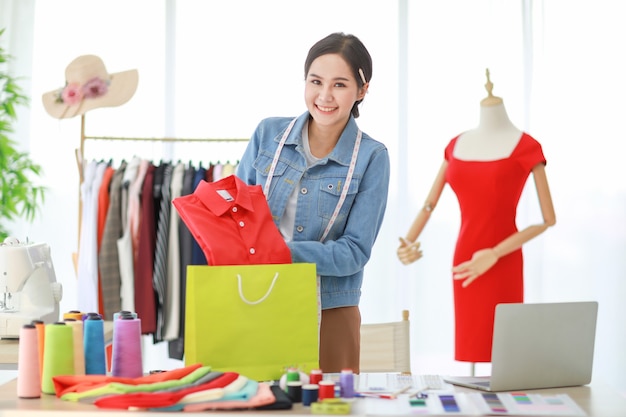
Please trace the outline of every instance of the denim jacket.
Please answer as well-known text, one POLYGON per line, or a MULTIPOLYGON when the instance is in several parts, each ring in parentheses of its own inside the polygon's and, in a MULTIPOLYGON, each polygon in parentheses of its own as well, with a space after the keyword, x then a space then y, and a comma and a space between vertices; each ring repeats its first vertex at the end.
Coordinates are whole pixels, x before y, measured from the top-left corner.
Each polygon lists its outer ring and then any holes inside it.
MULTIPOLYGON (((390 168, 388 152, 384 145, 363 133, 355 169, 346 198, 331 230, 324 242, 320 240, 338 201, 347 175, 358 130, 355 119, 351 116, 336 146, 329 155, 307 169, 301 133, 310 113, 305 112, 296 121, 286 141, 274 172, 267 198, 274 222, 278 226, 290 195, 295 187, 299 187, 293 238, 288 244, 293 262, 315 263, 320 278, 322 309, 359 305, 364 266, 369 260, 372 248, 381 226, 387 202, 390 168)), ((265 185, 275 152, 282 137, 292 118, 274 117, 262 120, 256 129, 237 168, 236 175, 249 185, 265 185)))

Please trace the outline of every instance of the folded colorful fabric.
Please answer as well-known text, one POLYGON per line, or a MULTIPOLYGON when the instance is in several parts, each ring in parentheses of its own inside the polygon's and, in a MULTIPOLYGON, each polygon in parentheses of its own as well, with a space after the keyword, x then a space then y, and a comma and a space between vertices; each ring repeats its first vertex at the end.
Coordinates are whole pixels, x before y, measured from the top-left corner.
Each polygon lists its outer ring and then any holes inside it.
POLYGON ((253 397, 256 393, 258 389, 258 382, 253 380, 248 379, 247 377, 242 377, 246 379, 235 391, 235 383, 231 384, 230 386, 226 387, 224 395, 220 400, 221 401, 248 400, 253 397))
POLYGON ((247 400, 225 401, 212 401, 200 403, 196 403, 187 405, 182 409, 186 412, 196 412, 209 410, 228 409, 248 409, 270 404, 274 402, 275 398, 270 387, 267 383, 258 383, 257 393, 247 400))
MULTIPOLYGON (((222 401, 227 399, 227 395, 233 396, 240 393, 243 388, 245 387, 248 382, 248 378, 240 375, 237 379, 227 386, 222 390, 222 395, 218 398, 211 398, 205 394, 205 391, 195 392, 187 395, 178 402, 181 404, 189 404, 210 401, 222 401)), ((247 396, 245 394, 241 394, 238 398, 244 398, 247 396)), ((252 394, 253 396, 256 392, 256 387, 252 394)))
POLYGON ((89 398, 95 399, 100 397, 119 394, 125 394, 141 392, 152 392, 166 389, 178 386, 189 385, 210 372, 211 368, 202 366, 196 369, 189 374, 179 379, 175 379, 141 384, 129 384, 114 382, 105 385, 94 389, 78 393, 72 392, 67 393, 61 396, 61 400, 72 401, 85 400, 89 398))
POLYGON ((223 388, 230 384, 238 378, 240 374, 233 372, 225 372, 225 373, 210 381, 204 384, 193 386, 189 386, 185 389, 172 392, 168 391, 157 392, 145 390, 138 392, 116 393, 119 395, 111 395, 96 399, 94 403, 98 408, 128 409, 135 409, 156 408, 172 406, 191 393, 219 389, 215 394, 223 393, 223 388))
POLYGON ((185 389, 191 386, 196 386, 204 384, 209 382, 219 377, 224 374, 224 372, 218 371, 211 371, 189 385, 185 385, 168 388, 158 391, 161 392, 175 392, 180 390, 185 389))
POLYGON ((252 397, 256 392, 256 384, 254 387, 254 392, 250 393, 245 389, 249 383, 259 384, 255 381, 251 381, 246 377, 240 375, 237 379, 225 387, 223 388, 215 388, 191 393, 182 398, 175 404, 165 407, 150 408, 151 411, 182 411, 185 405, 192 403, 198 403, 212 401, 222 401, 228 399, 240 399, 252 397))
POLYGON ((156 373, 136 378, 131 378, 115 377, 103 375, 62 375, 53 377, 53 381, 56 395, 59 398, 68 393, 79 393, 101 387, 113 382, 117 382, 132 385, 147 384, 157 382, 180 379, 188 375, 203 366, 199 363, 168 371, 156 373))
POLYGON ((232 395, 240 392, 244 387, 248 381, 248 378, 240 375, 238 378, 228 385, 224 387, 222 391, 222 395, 218 398, 208 398, 205 393, 205 391, 200 391, 191 393, 182 398, 178 403, 186 404, 198 402, 212 401, 216 400, 220 400, 224 399, 228 395, 232 395))

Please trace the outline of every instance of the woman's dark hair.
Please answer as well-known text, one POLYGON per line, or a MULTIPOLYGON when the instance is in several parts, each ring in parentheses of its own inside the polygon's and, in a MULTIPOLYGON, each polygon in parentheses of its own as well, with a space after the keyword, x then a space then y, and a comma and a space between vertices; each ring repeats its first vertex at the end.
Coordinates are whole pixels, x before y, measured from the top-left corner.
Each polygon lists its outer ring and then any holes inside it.
MULTIPOLYGON (((372 60, 369 53, 361 41, 356 36, 339 32, 333 33, 322 39, 312 46, 307 56, 304 67, 305 79, 313 61, 320 56, 328 54, 338 54, 343 57, 351 68, 358 85, 360 89, 365 84, 359 72, 359 68, 362 72, 366 82, 370 82, 372 75, 372 60)), ((359 113, 358 106, 362 100, 360 100, 354 103, 351 113, 355 118, 359 117, 359 113)))

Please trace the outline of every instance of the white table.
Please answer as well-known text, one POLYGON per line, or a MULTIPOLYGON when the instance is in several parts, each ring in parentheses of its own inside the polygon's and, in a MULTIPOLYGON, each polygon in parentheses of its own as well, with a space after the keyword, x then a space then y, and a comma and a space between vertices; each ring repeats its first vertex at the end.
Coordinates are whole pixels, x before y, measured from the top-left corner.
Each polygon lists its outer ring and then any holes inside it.
MULTIPOLYGON (((105 415, 120 415, 121 411, 99 409, 93 405, 89 404, 69 402, 61 400, 52 395, 44 395, 39 399, 18 399, 16 393, 16 379, 0 386, 0 417, 22 417, 26 415, 33 417, 41 416, 50 417, 101 417, 105 415)), ((595 382, 588 386, 535 390, 527 390, 528 393, 553 394, 568 394, 589 416, 598 417, 626 417, 626 398, 607 386, 595 382)), ((300 404, 295 404, 293 409, 289 410, 257 411, 211 411, 208 415, 215 417, 232 417, 240 415, 275 416, 310 416, 311 412, 309 407, 304 407, 300 404)), ((132 411, 132 415, 136 417, 173 417, 176 413, 168 412, 132 411)), ((472 390, 463 388, 456 388, 456 392, 472 392, 472 390)), ((354 415, 359 415, 360 408, 355 402, 354 415)), ((365 399, 356 399, 357 403, 365 399)), ((379 400, 383 401, 394 401, 392 400, 379 400)))

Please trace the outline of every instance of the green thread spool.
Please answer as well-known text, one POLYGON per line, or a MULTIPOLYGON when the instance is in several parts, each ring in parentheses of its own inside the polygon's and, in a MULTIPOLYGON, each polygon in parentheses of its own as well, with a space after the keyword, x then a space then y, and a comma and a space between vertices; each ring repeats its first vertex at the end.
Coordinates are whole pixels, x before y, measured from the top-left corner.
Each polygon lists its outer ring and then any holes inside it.
POLYGON ((59 375, 74 375, 74 338, 72 326, 68 326, 61 322, 51 324, 46 324, 45 329, 44 362, 42 378, 42 392, 46 394, 55 394, 54 384, 52 378, 59 375))

